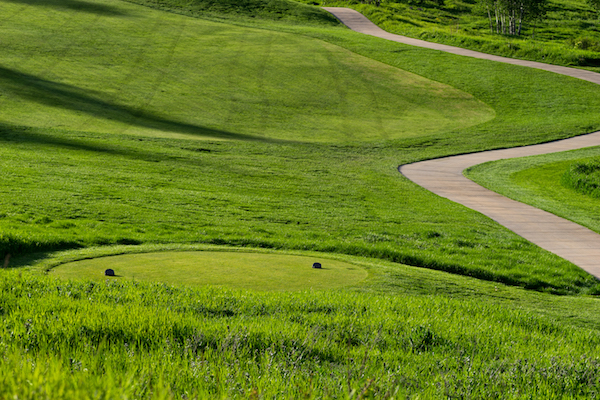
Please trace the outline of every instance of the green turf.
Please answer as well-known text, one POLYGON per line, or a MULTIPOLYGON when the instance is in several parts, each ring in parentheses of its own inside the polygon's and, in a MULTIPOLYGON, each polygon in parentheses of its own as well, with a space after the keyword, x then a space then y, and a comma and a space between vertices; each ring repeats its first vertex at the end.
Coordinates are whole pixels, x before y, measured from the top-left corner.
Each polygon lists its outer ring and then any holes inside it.
POLYGON ((165 252, 123 255, 82 260, 61 265, 52 269, 52 274, 64 279, 83 279, 98 280, 107 279, 104 275, 105 270, 109 268, 115 270, 115 277, 109 279, 129 279, 183 285, 198 286, 213 285, 225 287, 269 291, 320 290, 336 288, 356 284, 366 277, 366 272, 355 265, 321 257, 314 258, 289 255, 233 252, 165 252), (312 268, 313 263, 321 263, 322 269, 312 268))
POLYGON ((3 110, 2 123, 107 133, 123 133, 147 136, 245 139, 274 139, 327 142, 372 140, 424 135, 474 125, 494 118, 493 110, 468 94, 439 83, 396 69, 323 42, 300 36, 239 27, 189 18, 119 2, 102 0, 95 3, 114 11, 99 20, 97 13, 45 7, 36 2, 22 11, 18 3, 0 3, 0 14, 11 15, 10 26, 1 30, 6 43, 19 43, 18 50, 4 52, 0 63, 0 106, 3 110), (61 26, 49 31, 47 26, 61 26))
POLYGON ((561 184, 566 187, 573 189, 580 193, 596 198, 600 197, 599 187, 600 189, 600 165, 598 156, 593 158, 572 163, 566 172, 561 176, 561 184))
MULTIPOLYGON (((554 139, 586 132, 599 125, 600 89, 596 85, 544 72, 418 49, 351 32, 343 28, 231 20, 235 25, 206 21, 114 1, 102 3, 121 13, 99 14, 10 2, 0 3, 15 22, 0 26, 5 36, 26 44, 2 55, 6 71, 1 101, 8 111, 1 118, 20 120, 0 122, 0 166, 3 176, 0 200, 0 250, 13 255, 12 265, 22 265, 19 257, 32 252, 104 245, 154 243, 206 243, 360 255, 446 271, 538 289, 564 293, 587 292, 596 281, 571 264, 532 245, 479 214, 439 198, 399 176, 397 165, 427 158, 554 139), (386 87, 370 93, 372 75, 398 82, 414 79, 440 89, 434 96, 437 105, 455 101, 449 86, 474 96, 471 104, 484 104, 496 114, 494 119, 472 126, 385 140, 368 111, 387 109, 377 98, 391 95, 386 87), (269 104, 234 97, 245 87, 250 93, 260 69, 241 56, 271 54, 274 78, 295 71, 290 83, 301 84, 304 75, 314 76, 310 62, 288 70, 284 59, 297 60, 306 56, 304 44, 331 57, 322 77, 357 77, 369 90, 358 113, 343 101, 304 115, 301 126, 294 125, 292 116, 307 111, 305 103, 287 107, 290 93, 284 88, 271 88, 269 104), (203 65, 223 65, 223 48, 238 54, 227 83, 199 102, 227 104, 228 109, 186 114, 192 118, 214 118, 215 126, 191 136, 178 121, 196 102, 175 100, 159 110, 152 109, 155 98, 177 98, 180 92, 195 96, 182 82, 191 82, 204 71, 186 66, 185 59, 198 60, 198 51, 177 52, 179 41, 183 50, 191 50, 189 38, 204 26, 205 35, 198 38, 198 44, 217 43, 201 54, 203 65), (122 26, 148 33, 148 41, 183 57, 175 58, 139 43, 145 36, 110 36, 122 26), (64 70, 73 72, 67 79, 86 79, 80 86, 94 88, 89 94, 54 82, 48 74, 59 74, 64 70), (260 136, 275 131, 280 134, 329 139, 339 142, 276 141, 260 136), (261 44, 247 50, 227 32, 240 32, 261 44), (381 136, 358 143, 338 143, 368 133, 367 127, 381 136), (67 125, 79 120, 76 131, 58 127, 49 122, 67 115, 67 125), (268 49, 284 38, 292 44, 282 56, 268 49), (131 103, 122 107, 101 100, 112 96, 131 103), (104 39, 90 50, 88 31, 104 39), (48 51, 48 43, 63 44, 62 51, 48 51), (153 87, 175 88, 164 95, 153 87), (279 108, 279 115, 260 111, 279 108), (45 82, 35 75, 43 69, 45 82), (335 128, 335 137, 323 133, 335 128), (49 22, 64 21, 61 28, 49 22), (350 115, 348 121, 335 115, 350 115)), ((418 86, 410 85, 395 98, 424 97, 418 86)), ((396 118, 406 118, 406 126, 415 126, 410 115, 388 110, 396 118)), ((340 94, 353 99, 351 91, 340 94)))
POLYGON ((600 233, 600 200, 566 186, 562 182, 563 176, 573 164, 596 157, 600 154, 600 148, 594 147, 586 149, 546 155, 505 160, 484 164, 470 168, 466 175, 478 183, 490 189, 509 197, 545 210, 578 223, 600 233))
POLYGON ((290 0, 167 0, 125 0, 132 3, 142 4, 154 8, 164 10, 181 10, 187 15, 199 16, 204 18, 225 19, 233 18, 238 19, 253 20, 261 22, 271 20, 282 21, 293 24, 326 25, 339 25, 340 23, 333 15, 317 7, 290 0))
MULTIPOLYGON (((598 87, 546 73, 421 50, 364 37, 336 27, 306 27, 288 14, 288 23, 266 22, 263 15, 252 19, 226 15, 230 25, 209 23, 198 43, 208 43, 213 32, 222 34, 211 62, 223 66, 221 47, 239 51, 238 65, 245 60, 241 55, 268 53, 267 41, 290 37, 300 53, 308 42, 346 60, 363 60, 356 53, 455 88, 494 110, 495 119, 470 127, 387 140, 383 136, 348 145, 349 135, 336 133, 335 142, 256 140, 260 132, 286 124, 269 113, 241 120, 242 104, 214 115, 216 127, 190 132, 178 118, 206 118, 189 111, 189 102, 152 109, 157 87, 187 88, 177 83, 202 72, 155 56, 151 48, 182 38, 203 22, 118 2, 1 0, 0 37, 8 51, 0 53, 5 80, 1 82, 0 147, 0 255, 11 254, 9 269, 0 271, 0 398, 40 399, 185 398, 499 398, 598 398, 600 302, 584 293, 598 293, 596 280, 574 266, 530 244, 481 215, 433 195, 398 175, 397 165, 431 157, 544 141, 584 133, 600 126, 598 87), (139 258, 141 253, 211 251, 259 252, 261 257, 281 255, 275 248, 297 256, 358 266, 364 279, 335 290, 268 292, 147 282, 136 279, 63 280, 39 273, 71 261, 111 256, 139 258), (134 19, 148 39, 97 34, 101 31, 120 33, 134 19), (225 34, 236 30, 264 44, 247 50, 225 34), (61 86, 54 78, 65 69, 84 81, 79 88, 61 86), (77 128, 60 128, 47 122, 67 116, 63 123, 78 122, 77 128), (557 296, 504 285, 498 282, 577 296, 557 296), (32 113, 10 123, 21 106, 32 113), (95 32, 100 40, 91 47, 85 32, 95 32), (96 74, 73 65, 92 65, 96 74), (454 273, 405 266, 400 262, 454 273), (456 274, 478 276, 487 282, 456 274)), ((321 72, 335 76, 357 74, 351 63, 334 60, 321 72)), ((321 131, 338 123, 309 112, 304 117, 321 131)), ((272 107, 286 103, 283 88, 274 88, 272 107)), ((228 71, 249 74, 263 69, 233 66, 228 71)), ((231 84, 250 81, 254 76, 231 75, 231 84)), ((198 48, 186 46, 190 60, 197 60, 198 48)), ((311 65, 286 71, 310 75, 311 65)), ((295 104, 283 118, 307 108, 295 104)), ((297 61, 293 46, 283 55, 297 61)), ((364 103, 377 110, 376 96, 364 103)), ((246 104, 260 113, 267 105, 246 104)), ((203 52, 203 61, 210 62, 213 52, 203 52)), ((237 93, 225 84, 222 93, 237 93)), ((190 90, 188 96, 207 104, 190 90)))
POLYGON ((568 263, 532 245, 483 217, 457 205, 449 204, 399 177, 394 165, 396 149, 379 149, 373 153, 368 149, 352 148, 335 151, 318 146, 276 145, 257 146, 251 143, 237 142, 204 143, 159 139, 139 141, 136 137, 96 137, 89 135, 24 131, 6 132, 1 165, 5 175, 0 200, 4 214, 0 220, 4 250, 14 255, 13 262, 19 264, 18 256, 37 251, 113 244, 168 243, 207 243, 280 249, 291 249, 362 255, 475 276, 545 290, 578 292, 593 284, 595 280, 568 263))
MULTIPOLYGON (((573 66, 600 71, 600 30, 597 24, 599 13, 593 9, 587 0, 548 0, 547 12, 543 21, 526 21, 522 26, 521 36, 505 35, 490 32, 488 15, 482 2, 467 0, 446 0, 441 2, 425 0, 397 1, 381 1, 379 6, 374 2, 350 0, 301 0, 305 3, 334 7, 350 7, 362 13, 386 31, 433 42, 437 42, 491 54, 568 66, 573 66)), ((134 0, 140 3, 148 3, 152 0, 134 0)), ((171 0, 166 3, 175 3, 171 0)))
POLYGON ((69 399, 108 398, 253 398, 352 398, 364 391, 366 398, 438 398, 457 397, 509 399, 532 398, 593 398, 598 392, 599 365, 598 300, 584 297, 554 296, 437 272, 366 259, 354 261, 374 271, 375 281, 354 290, 312 291, 273 293, 228 290, 214 287, 197 288, 133 281, 65 281, 16 270, 0 273, 0 302, 2 306, 0 392, 4 397, 69 399), (382 279, 388 283, 386 290, 378 283, 382 279))

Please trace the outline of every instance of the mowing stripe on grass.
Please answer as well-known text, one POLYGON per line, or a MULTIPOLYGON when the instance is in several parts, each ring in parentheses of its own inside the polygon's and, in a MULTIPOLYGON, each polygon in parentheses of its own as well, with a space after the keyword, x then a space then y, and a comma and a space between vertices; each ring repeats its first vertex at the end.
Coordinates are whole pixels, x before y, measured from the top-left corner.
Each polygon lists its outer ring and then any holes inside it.
MULTIPOLYGON (((0 122, 12 125, 143 136, 198 139, 282 140, 312 142, 357 142, 420 136, 473 126, 495 118, 494 110, 468 93, 353 53, 338 46, 305 36, 231 25, 177 15, 116 1, 98 0, 95 6, 110 8, 111 12, 101 15, 59 7, 50 8, 37 1, 13 17, 10 27, 0 26, 0 32, 5 43, 19 44, 7 48, 0 61, 0 122)), ((0 16, 18 10, 20 5, 0 2, 0 16)))

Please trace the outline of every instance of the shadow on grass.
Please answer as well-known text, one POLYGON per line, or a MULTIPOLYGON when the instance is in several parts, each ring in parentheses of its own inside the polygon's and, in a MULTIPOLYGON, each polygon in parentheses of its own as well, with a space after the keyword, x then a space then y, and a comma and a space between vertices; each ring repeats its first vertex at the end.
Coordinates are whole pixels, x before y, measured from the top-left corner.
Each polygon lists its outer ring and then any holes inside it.
POLYGON ((3 0, 9 2, 23 4, 34 6, 46 7, 56 9, 61 9, 91 13, 93 13, 108 16, 123 16, 127 14, 120 8, 107 5, 99 4, 81 0, 3 0))
POLYGON ((280 142, 276 140, 248 135, 221 131, 181 122, 158 116, 143 110, 110 102, 89 94, 86 90, 71 85, 55 82, 0 66, 0 87, 6 92, 31 102, 77 111, 94 117, 122 122, 139 127, 158 130, 166 132, 178 133, 211 138, 260 141, 280 142))
POLYGON ((49 240, 42 242, 36 242, 29 240, 16 237, 9 234, 4 237, 0 241, 0 256, 3 261, 8 254, 9 256, 9 261, 6 266, 0 265, 0 270, 5 269, 12 269, 30 266, 49 258, 57 251, 66 250, 80 249, 84 247, 83 245, 74 241, 62 240, 58 239, 54 240, 49 240))
MULTIPOLYGON (((171 160, 171 157, 162 153, 148 151, 144 151, 142 147, 131 150, 107 144, 95 144, 89 141, 73 139, 44 133, 33 128, 7 125, 0 122, 0 143, 31 143, 75 150, 80 150, 119 156, 125 157, 131 159, 138 160, 153 161, 151 162, 171 160)), ((198 163, 198 159, 190 159, 188 162, 198 163)), ((180 157, 177 161, 181 162, 180 157)))

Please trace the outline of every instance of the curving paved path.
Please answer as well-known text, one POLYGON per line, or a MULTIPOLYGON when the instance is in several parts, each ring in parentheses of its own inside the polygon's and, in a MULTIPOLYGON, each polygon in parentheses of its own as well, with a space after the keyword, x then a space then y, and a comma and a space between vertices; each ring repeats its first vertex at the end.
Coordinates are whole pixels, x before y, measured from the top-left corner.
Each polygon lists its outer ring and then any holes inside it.
MULTIPOLYGON (((463 170, 471 166, 489 161, 572 150, 592 146, 600 145, 600 132, 542 144, 509 149, 496 150, 424 161, 400 166, 399 171, 409 179, 436 194, 475 210, 491 218, 531 242, 573 263, 600 279, 600 235, 584 227, 531 206, 509 199, 482 187, 462 175, 463 170)), ((351 9, 324 7, 352 30, 406 44, 448 52, 455 54, 541 69, 581 79, 600 84, 600 74, 588 71, 528 61, 512 59, 410 38, 385 32, 359 13, 351 9)))
POLYGON ((535 68, 557 73, 600 84, 600 74, 594 72, 547 64, 531 61, 513 59, 505 57, 497 56, 466 49, 424 41, 403 36, 389 33, 378 27, 357 11, 348 8, 326 7, 322 8, 331 13, 349 28, 355 31, 389 40, 409 45, 447 52, 458 55, 466 56, 488 60, 535 68))

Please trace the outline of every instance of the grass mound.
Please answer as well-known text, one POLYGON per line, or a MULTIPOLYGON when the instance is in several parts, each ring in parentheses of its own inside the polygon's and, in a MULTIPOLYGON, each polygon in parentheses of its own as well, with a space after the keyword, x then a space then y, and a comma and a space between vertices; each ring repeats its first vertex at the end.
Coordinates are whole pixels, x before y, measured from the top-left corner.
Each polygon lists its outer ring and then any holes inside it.
POLYGON ((424 135, 478 124, 494 117, 493 109, 465 92, 380 63, 318 40, 296 35, 248 28, 189 18, 115 1, 101 0, 97 3, 115 11, 98 21, 96 13, 57 8, 49 12, 47 7, 34 3, 24 11, 15 3, 1 3, 0 12, 13 15, 10 28, 1 31, 8 43, 24 43, 20 50, 3 55, 0 65, 0 104, 3 122, 8 124, 107 133, 124 133, 148 136, 253 140, 281 140, 318 142, 367 141, 424 135), (46 29, 60 24, 61 29, 46 29), (30 54, 36 55, 33 63, 30 54))
POLYGON ((590 160, 575 162, 569 168, 563 175, 561 181, 562 184, 579 192, 596 198, 600 198, 600 158, 595 158, 590 160))
POLYGON ((130 254, 81 260, 64 264, 52 269, 52 274, 64 279, 81 279, 100 280, 107 279, 103 272, 109 268, 115 271, 116 277, 110 279, 130 279, 171 284, 195 286, 213 285, 239 289, 249 289, 265 291, 319 290, 337 288, 355 284, 367 277, 366 271, 355 265, 331 259, 277 254, 230 252, 169 252, 130 254), (311 268, 314 262, 321 263, 322 269, 311 268))

